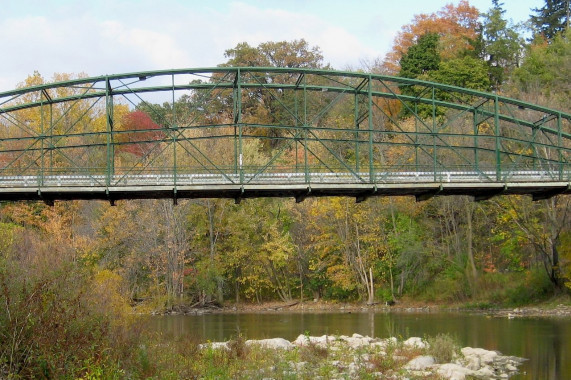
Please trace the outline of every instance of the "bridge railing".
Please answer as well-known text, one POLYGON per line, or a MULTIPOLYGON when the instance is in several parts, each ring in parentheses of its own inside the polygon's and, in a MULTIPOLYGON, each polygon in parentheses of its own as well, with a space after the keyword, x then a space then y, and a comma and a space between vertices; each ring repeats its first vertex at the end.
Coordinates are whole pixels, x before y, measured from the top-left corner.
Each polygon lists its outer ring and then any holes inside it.
POLYGON ((131 187, 216 185, 363 184, 468 183, 479 184, 526 183, 571 182, 571 114, 489 93, 411 79, 371 74, 312 69, 241 67, 218 67, 119 74, 52 83, 0 93, 0 188, 33 187, 131 187), (135 110, 146 110, 143 119, 126 120, 117 115, 135 110))
POLYGON ((188 168, 174 172, 166 168, 148 168, 141 172, 126 171, 121 174, 121 168, 117 168, 117 173, 109 175, 105 171, 105 167, 98 170, 94 168, 89 171, 52 170, 41 173, 24 175, 4 173, 0 178, 0 187, 6 188, 55 187, 105 187, 164 186, 227 185, 276 185, 299 184, 365 184, 436 183, 504 183, 531 182, 571 182, 571 169, 561 172, 558 167, 537 169, 517 170, 502 173, 500 182, 493 167, 476 169, 462 166, 434 171, 431 166, 419 167, 375 167, 372 179, 369 172, 351 172, 339 170, 331 171, 323 167, 312 167, 307 170, 298 170, 294 167, 283 167, 280 171, 260 172, 261 167, 243 167, 238 173, 230 169, 226 172, 209 172, 201 168, 188 168))

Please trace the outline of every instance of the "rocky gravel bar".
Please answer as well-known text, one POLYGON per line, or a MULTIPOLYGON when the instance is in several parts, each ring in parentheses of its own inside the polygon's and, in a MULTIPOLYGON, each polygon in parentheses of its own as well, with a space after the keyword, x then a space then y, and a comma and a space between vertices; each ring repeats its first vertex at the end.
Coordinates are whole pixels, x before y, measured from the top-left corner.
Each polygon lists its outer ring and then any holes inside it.
MULTIPOLYGON (((245 374, 245 377, 269 379, 294 378, 331 379, 358 379, 362 378, 385 379, 448 379, 452 380, 475 379, 508 379, 518 373, 518 368, 526 359, 503 355, 499 352, 478 348, 453 346, 445 339, 425 340, 414 336, 401 342, 395 338, 381 339, 354 334, 350 336, 337 336, 329 335, 317 336, 301 335, 292 342, 282 338, 243 341, 241 350, 247 349, 262 350, 276 357, 272 365, 262 366, 245 374)), ((212 342, 200 345, 201 349, 232 351, 236 349, 236 340, 226 342, 212 342)))

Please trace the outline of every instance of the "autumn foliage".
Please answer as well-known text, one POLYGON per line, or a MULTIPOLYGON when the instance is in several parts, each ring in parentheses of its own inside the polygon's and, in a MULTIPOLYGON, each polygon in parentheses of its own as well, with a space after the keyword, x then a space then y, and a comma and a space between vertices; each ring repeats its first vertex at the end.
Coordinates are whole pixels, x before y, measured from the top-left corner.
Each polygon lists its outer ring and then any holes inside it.
MULTIPOLYGON (((325 299, 372 303, 405 299, 440 302, 477 302, 513 306, 536 301, 571 289, 571 196, 560 195, 534 203, 529 196, 499 196, 477 203, 471 198, 458 196, 434 197, 421 203, 406 197, 371 197, 361 204, 350 198, 309 198, 299 204, 290 199, 248 199, 237 205, 233 200, 209 199, 173 200, 134 200, 118 202, 115 206, 91 201, 58 202, 51 207, 38 202, 3 202, 0 210, 0 378, 138 378, 137 372, 124 372, 135 352, 141 352, 141 373, 149 372, 148 358, 143 355, 144 346, 126 340, 131 305, 144 312, 169 310, 177 306, 229 302, 251 302, 325 299)), ((411 63, 410 76, 487 90, 489 68, 510 60, 481 58, 486 54, 471 54, 478 39, 478 10, 464 0, 455 5, 450 4, 435 13, 418 15, 400 31, 385 62, 385 72, 398 73, 403 63, 411 63), (418 51, 425 40, 434 41, 431 58, 421 54, 403 59, 405 55, 418 51)), ((105 131, 113 123, 113 138, 125 164, 136 164, 167 145, 172 136, 159 121, 178 114, 181 125, 192 126, 196 119, 189 116, 201 99, 189 97, 146 108, 160 111, 162 117, 117 104, 111 124, 104 111, 79 102, 72 112, 89 115, 77 128, 105 131)), ((494 82, 498 89, 523 100, 565 110, 569 108, 571 42, 559 34, 550 43, 527 49, 527 55, 514 71, 505 70, 506 78, 494 82)), ((260 64, 295 67, 323 67, 321 52, 301 41, 262 44, 256 48, 243 43, 227 51, 228 65, 260 64)), ((416 121, 402 114, 400 101, 381 99, 373 103, 385 117, 373 120, 372 126, 388 132, 399 123, 396 133, 387 133, 383 150, 375 151, 387 164, 414 159, 403 132, 416 130, 416 121)), ((265 144, 254 138, 244 140, 240 149, 246 163, 262 168, 278 150, 282 156, 272 165, 288 168, 306 159, 311 165, 318 155, 304 157, 303 152, 287 145, 265 144)), ((265 122, 270 118, 288 120, 281 105, 292 100, 280 95, 262 97, 254 92, 244 97, 242 112, 247 123, 265 122)), ((334 139, 337 126, 354 124, 355 103, 338 103, 339 112, 325 113, 320 121, 334 139)), ((187 149, 198 147, 215 151, 218 156, 233 154, 233 148, 216 139, 196 138, 196 145, 181 146, 187 149)), ((443 113, 439 117, 451 128, 473 127, 473 120, 443 113)), ((222 91, 218 102, 211 102, 210 115, 229 115, 222 91)), ((353 146, 339 145, 337 155, 352 159, 353 146)), ((41 115, 23 110, 22 116, 35 126, 41 115)), ((43 84, 43 78, 36 72, 23 85, 43 84)), ((0 156, 0 165, 19 163, 11 156, 0 156)), ((97 143, 107 149, 108 141, 97 143)))
POLYGON ((154 149, 157 143, 165 138, 165 134, 161 127, 155 123, 147 113, 139 110, 135 110, 126 114, 121 118, 120 131, 118 134, 117 140, 121 143, 120 147, 120 151, 130 153, 140 157, 144 156, 154 149))
POLYGON ((421 14, 415 15, 413 21, 409 24, 403 26, 395 38, 392 49, 387 55, 385 59, 384 65, 387 71, 394 74, 400 70, 399 61, 412 45, 416 43, 421 36, 430 33, 436 33, 439 37, 439 49, 442 59, 449 59, 458 55, 460 51, 474 49, 470 42, 477 38, 477 32, 479 13, 478 9, 470 5, 467 0, 461 0, 456 7, 452 4, 448 4, 439 11, 431 14, 421 14))

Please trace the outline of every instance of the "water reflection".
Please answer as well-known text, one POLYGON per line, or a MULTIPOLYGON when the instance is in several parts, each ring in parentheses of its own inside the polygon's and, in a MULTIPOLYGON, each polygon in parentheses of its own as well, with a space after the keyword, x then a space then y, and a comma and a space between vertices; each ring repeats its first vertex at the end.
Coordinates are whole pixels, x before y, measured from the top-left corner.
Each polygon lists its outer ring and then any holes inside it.
POLYGON ((165 333, 180 336, 192 336, 202 341, 220 341, 227 340, 240 333, 251 339, 278 337, 293 340, 300 334, 308 333, 312 335, 350 335, 354 333, 382 338, 393 336, 405 338, 413 336, 423 337, 446 333, 456 336, 462 345, 500 351, 505 354, 524 357, 530 359, 521 368, 527 373, 511 379, 544 379, 555 380, 571 378, 571 319, 544 319, 524 318, 520 319, 494 318, 484 316, 450 313, 337 313, 214 314, 197 316, 171 316, 153 317, 150 322, 152 328, 165 333))

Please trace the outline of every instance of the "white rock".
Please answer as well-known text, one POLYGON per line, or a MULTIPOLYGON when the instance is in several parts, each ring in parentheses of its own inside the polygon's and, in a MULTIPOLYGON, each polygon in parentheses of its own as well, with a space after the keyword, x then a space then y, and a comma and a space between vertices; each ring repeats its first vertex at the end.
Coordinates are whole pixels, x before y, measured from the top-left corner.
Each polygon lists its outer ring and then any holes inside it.
POLYGON ((436 362, 433 356, 418 356, 408 362, 404 367, 405 369, 410 370, 423 370, 435 364, 436 362))
POLYGON ((354 337, 349 337, 345 339, 348 345, 352 348, 358 348, 364 346, 368 346, 372 340, 371 338, 367 337, 358 337, 352 336, 354 337))
POLYGON ((285 339, 281 338, 271 338, 273 339, 252 340, 248 340, 244 343, 248 346, 254 345, 258 345, 265 348, 272 349, 284 349, 288 350, 293 348, 294 346, 293 344, 285 339))
POLYGON ((479 348, 466 347, 461 349, 461 351, 465 358, 472 363, 476 363, 478 361, 474 358, 479 358, 480 366, 484 364, 492 364, 497 357, 498 357, 498 353, 495 351, 491 351, 479 348))
POLYGON ((450 380, 465 380, 467 375, 474 375, 475 371, 469 369, 456 364, 450 363, 440 365, 437 371, 438 374, 450 380))
POLYGON ((413 348, 418 348, 422 349, 426 348, 426 344, 421 338, 417 337, 412 337, 403 342, 403 345, 413 348))
POLYGON ((389 338, 375 342, 370 343, 371 346, 376 346, 381 348, 385 348, 390 345, 393 345, 397 343, 397 339, 394 337, 390 337, 392 338, 389 338))
POLYGON ((302 371, 305 367, 307 363, 305 362, 290 362, 291 368, 298 372, 302 371))
POLYGON ((484 366, 475 372, 475 375, 480 378, 487 378, 485 379, 493 378, 494 374, 495 376, 493 369, 488 366, 484 366))
POLYGON ((348 366, 348 371, 350 374, 354 374, 356 373, 360 370, 360 366, 357 364, 353 362, 350 362, 348 366))
POLYGON ((205 349, 209 348, 214 349, 222 349, 229 350, 228 342, 209 342, 211 343, 199 344, 199 348, 201 349, 205 349))
POLYGON ((297 337, 295 341, 293 341, 293 344, 297 346, 305 346, 310 344, 314 344, 320 347, 327 347, 328 343, 336 339, 333 337, 329 337, 326 335, 319 337, 307 336, 302 334, 297 337))

